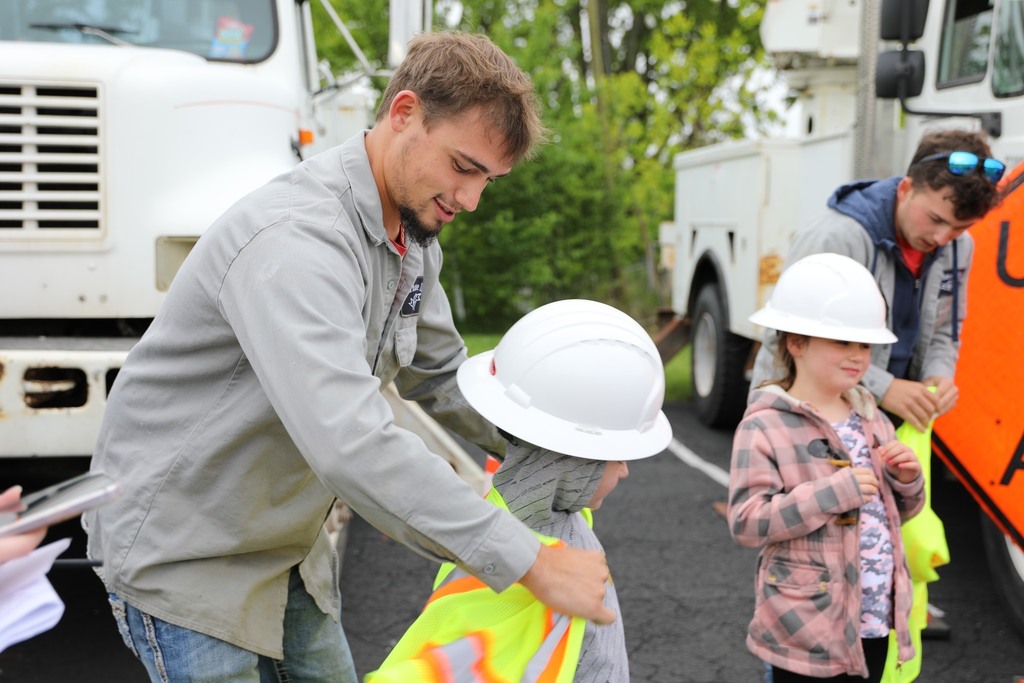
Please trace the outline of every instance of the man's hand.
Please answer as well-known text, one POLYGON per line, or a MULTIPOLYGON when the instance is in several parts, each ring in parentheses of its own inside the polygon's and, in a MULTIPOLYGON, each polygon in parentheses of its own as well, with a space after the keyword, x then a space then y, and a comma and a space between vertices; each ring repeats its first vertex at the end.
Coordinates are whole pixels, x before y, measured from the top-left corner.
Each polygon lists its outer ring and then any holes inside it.
MULTIPOLYGON (((928 388, 925 383, 895 378, 880 402, 882 408, 904 419, 923 433, 933 418, 940 414, 940 406, 937 392, 933 393, 928 388)), ((952 400, 955 404, 956 397, 955 388, 952 400)))
POLYGON ((938 405, 937 416, 945 414, 955 406, 958 399, 958 389, 951 377, 932 376, 923 380, 923 384, 927 387, 935 387, 934 394, 937 400, 938 405))
POLYGON ((610 576, 604 553, 573 548, 542 545, 534 563, 520 581, 538 600, 559 613, 586 618, 599 624, 613 623, 615 617, 614 612, 603 605, 607 582, 610 576))

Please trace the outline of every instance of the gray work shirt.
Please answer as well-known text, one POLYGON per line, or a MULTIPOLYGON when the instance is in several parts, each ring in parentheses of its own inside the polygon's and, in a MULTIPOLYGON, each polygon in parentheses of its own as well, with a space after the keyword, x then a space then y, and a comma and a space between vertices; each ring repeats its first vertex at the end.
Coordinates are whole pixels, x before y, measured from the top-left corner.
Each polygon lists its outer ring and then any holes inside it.
POLYGON ((321 610, 338 618, 340 604, 335 555, 321 524, 338 496, 374 526, 429 558, 457 561, 499 592, 520 578, 535 561, 540 542, 520 521, 489 504, 414 434, 396 427, 381 388, 394 380, 401 394, 471 440, 491 449, 502 448, 496 430, 469 409, 456 385, 455 371, 466 355, 439 280, 442 253, 436 244, 424 249, 411 243, 404 259, 386 237, 379 198, 361 135, 309 160, 240 200, 209 228, 184 263, 150 329, 130 353, 110 395, 92 465, 122 482, 124 497, 82 517, 89 534, 88 556, 104 561, 99 572, 108 589, 149 614, 273 658, 281 658, 289 570, 296 565, 321 610))

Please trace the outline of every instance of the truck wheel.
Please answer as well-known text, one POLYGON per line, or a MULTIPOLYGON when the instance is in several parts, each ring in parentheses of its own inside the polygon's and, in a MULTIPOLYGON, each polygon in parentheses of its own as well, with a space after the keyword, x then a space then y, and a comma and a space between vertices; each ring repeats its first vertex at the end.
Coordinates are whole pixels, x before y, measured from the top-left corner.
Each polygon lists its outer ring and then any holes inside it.
POLYGON ((981 515, 982 536, 991 575, 998 594, 1002 598, 1013 624, 1020 634, 1024 636, 1024 552, 1011 541, 982 510, 981 515))
POLYGON ((750 340, 730 332, 728 328, 728 320, 717 285, 712 284, 703 286, 696 297, 692 321, 691 377, 695 407, 699 419, 705 424, 712 427, 734 427, 742 416, 747 401, 748 383, 745 377, 745 365, 752 344, 750 340))

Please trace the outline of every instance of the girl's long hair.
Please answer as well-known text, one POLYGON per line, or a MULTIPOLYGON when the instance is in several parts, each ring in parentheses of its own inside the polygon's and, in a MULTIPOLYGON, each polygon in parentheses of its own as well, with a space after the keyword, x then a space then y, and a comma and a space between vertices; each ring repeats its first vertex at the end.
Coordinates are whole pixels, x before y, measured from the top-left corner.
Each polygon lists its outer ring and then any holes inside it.
POLYGON ((774 364, 776 368, 785 368, 785 374, 780 378, 771 378, 761 383, 757 388, 761 388, 773 384, 778 385, 787 391, 791 388, 796 378, 796 368, 794 359, 787 346, 790 340, 799 346, 805 345, 810 337, 792 332, 777 331, 777 344, 775 353, 774 364))

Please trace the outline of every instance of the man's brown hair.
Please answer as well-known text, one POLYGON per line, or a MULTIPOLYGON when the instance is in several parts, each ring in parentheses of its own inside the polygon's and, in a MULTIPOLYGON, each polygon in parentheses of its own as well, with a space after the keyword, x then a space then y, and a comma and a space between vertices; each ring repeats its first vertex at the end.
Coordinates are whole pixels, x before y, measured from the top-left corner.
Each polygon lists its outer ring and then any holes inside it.
POLYGON ((956 151, 964 151, 974 153, 981 159, 992 157, 985 133, 957 129, 928 132, 922 137, 907 172, 915 185, 924 185, 938 191, 950 186, 953 194, 954 215, 960 220, 979 219, 998 204, 1001 198, 995 183, 987 179, 979 168, 964 175, 955 175, 948 170, 947 159, 938 159, 920 163, 922 159, 931 155, 956 151))
POLYGON ((503 140, 503 150, 514 163, 532 156, 535 148, 545 140, 547 132, 541 121, 538 102, 530 79, 511 59, 486 36, 457 32, 421 34, 410 41, 407 55, 390 80, 376 113, 378 123, 386 116, 396 95, 403 90, 415 92, 422 102, 423 124, 428 128, 438 121, 454 118, 478 106, 486 122, 503 140))

